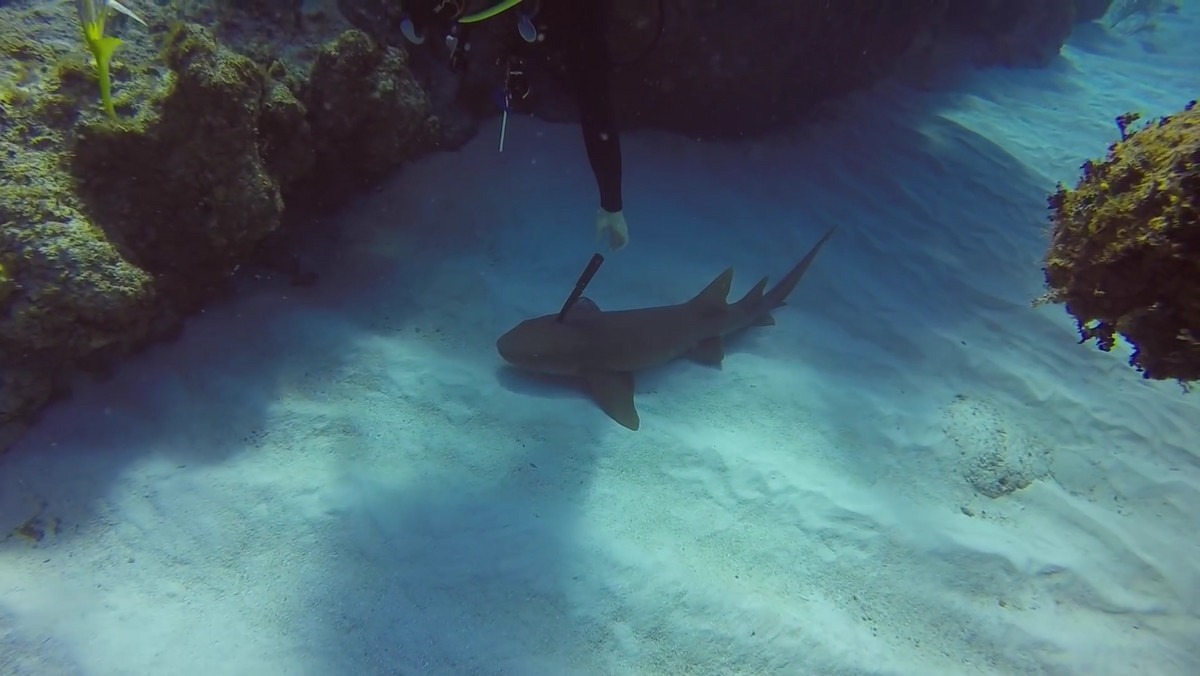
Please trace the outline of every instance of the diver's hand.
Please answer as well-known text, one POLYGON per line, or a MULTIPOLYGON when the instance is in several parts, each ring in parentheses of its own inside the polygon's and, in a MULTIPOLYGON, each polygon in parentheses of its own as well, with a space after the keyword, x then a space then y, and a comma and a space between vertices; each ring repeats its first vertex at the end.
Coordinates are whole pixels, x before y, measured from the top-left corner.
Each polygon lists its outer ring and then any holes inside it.
POLYGON ((622 211, 610 212, 602 208, 597 211, 596 222, 596 238, 607 237, 610 250, 615 251, 619 250, 627 244, 629 239, 627 226, 622 211))

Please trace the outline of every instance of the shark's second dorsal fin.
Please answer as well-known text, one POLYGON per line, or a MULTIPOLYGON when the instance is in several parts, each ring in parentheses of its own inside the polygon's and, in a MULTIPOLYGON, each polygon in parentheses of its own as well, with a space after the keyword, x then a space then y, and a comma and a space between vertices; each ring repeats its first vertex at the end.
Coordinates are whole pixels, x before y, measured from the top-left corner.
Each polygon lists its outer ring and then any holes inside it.
POLYGON ((728 268, 710 283, 707 287, 687 303, 700 308, 723 309, 727 307, 727 300, 733 277, 733 268, 728 268))
POLYGON ((768 281, 768 277, 764 277, 737 303, 746 303, 748 304, 755 303, 761 300, 768 281))

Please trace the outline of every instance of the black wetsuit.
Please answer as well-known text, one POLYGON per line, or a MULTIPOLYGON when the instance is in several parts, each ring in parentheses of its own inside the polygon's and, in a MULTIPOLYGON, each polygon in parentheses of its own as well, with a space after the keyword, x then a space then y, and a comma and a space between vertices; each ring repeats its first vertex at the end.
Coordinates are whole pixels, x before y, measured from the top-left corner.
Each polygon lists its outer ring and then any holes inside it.
MULTIPOLYGON (((541 58, 562 58, 569 86, 574 89, 586 151, 599 190, 601 207, 608 212, 622 211, 622 165, 619 135, 610 94, 610 78, 611 62, 606 33, 608 0, 541 0, 534 22, 543 32, 544 40, 531 45, 524 43, 513 28, 511 49, 534 56, 534 52, 541 52, 541 58)), ((404 4, 417 25, 437 22, 431 10, 436 0, 415 0, 404 4)), ((486 21, 511 21, 511 15, 524 7, 519 6, 486 21)))
POLYGON ((568 75, 575 92, 586 150, 599 189, 601 207, 610 212, 622 211, 622 162, 619 138, 610 92, 610 55, 605 31, 608 19, 606 10, 607 0, 545 0, 546 5, 560 5, 554 8, 547 8, 547 40, 565 40, 568 75))

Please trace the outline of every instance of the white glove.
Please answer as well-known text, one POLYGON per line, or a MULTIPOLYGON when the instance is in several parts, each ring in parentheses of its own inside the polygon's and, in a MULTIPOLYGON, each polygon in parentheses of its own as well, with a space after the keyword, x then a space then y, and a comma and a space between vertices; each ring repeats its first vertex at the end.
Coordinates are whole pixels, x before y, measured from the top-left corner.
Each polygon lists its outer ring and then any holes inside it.
POLYGON ((629 239, 628 230, 622 211, 608 212, 602 208, 597 211, 596 222, 596 233, 597 239, 607 236, 610 250, 615 251, 619 250, 627 244, 629 239))

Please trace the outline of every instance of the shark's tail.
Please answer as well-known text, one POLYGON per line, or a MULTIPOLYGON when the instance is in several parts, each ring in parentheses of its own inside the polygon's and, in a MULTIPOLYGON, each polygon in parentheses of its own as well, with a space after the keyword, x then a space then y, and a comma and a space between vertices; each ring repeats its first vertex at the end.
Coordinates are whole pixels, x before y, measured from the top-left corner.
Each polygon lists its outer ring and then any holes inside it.
POLYGON ((815 244, 808 254, 773 287, 763 295, 765 307, 769 309, 775 309, 785 304, 787 298, 794 289, 817 255, 822 247, 835 231, 837 226, 834 226, 815 244))

